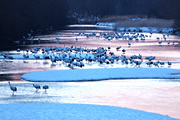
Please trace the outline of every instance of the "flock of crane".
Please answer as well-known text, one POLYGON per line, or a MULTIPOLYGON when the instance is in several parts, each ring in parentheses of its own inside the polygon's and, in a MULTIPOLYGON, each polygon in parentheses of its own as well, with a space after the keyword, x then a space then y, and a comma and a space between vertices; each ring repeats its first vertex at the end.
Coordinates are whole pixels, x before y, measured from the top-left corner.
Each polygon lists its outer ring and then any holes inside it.
MULTIPOLYGON (((39 47, 35 47, 31 49, 21 50, 19 47, 17 50, 18 56, 23 50, 22 58, 23 56, 23 60, 33 59, 36 60, 51 60, 52 63, 56 63, 60 61, 64 64, 71 69, 74 69, 78 67, 81 68, 91 63, 96 63, 105 65, 117 63, 118 64, 126 65, 130 64, 135 67, 140 67, 141 64, 144 63, 150 67, 153 66, 157 67, 162 66, 166 64, 170 67, 173 64, 170 62, 154 61, 156 57, 154 56, 148 56, 144 57, 143 58, 141 54, 138 55, 126 56, 126 49, 124 49, 120 46, 117 46, 116 49, 117 52, 121 52, 121 56, 116 56, 114 52, 111 51, 111 47, 110 46, 106 48, 102 47, 92 48, 74 47, 74 46, 69 47, 65 47, 65 44, 64 47, 47 47, 43 48, 39 47)), ((88 38, 90 37, 103 38, 109 41, 116 39, 128 40, 128 46, 132 46, 131 45, 130 41, 134 40, 137 42, 140 40, 145 41, 147 37, 151 37, 153 33, 149 33, 151 34, 149 36, 142 33, 128 32, 114 32, 102 33, 104 32, 96 33, 95 32, 89 33, 85 33, 81 32, 75 34, 73 30, 72 32, 75 37, 75 41, 78 42, 78 36, 84 36, 88 38)), ((0 58, 3 59, 17 59, 15 56, 3 53, 0 53, 0 58)), ((163 37, 160 39, 159 37, 155 38, 158 40, 159 45, 163 44, 162 43, 162 40, 166 41, 168 36, 170 35, 166 34, 168 35, 163 34, 163 37)), ((15 91, 18 91, 16 87, 11 85, 9 81, 9 83, 10 88, 13 92, 13 96, 15 91)), ((37 92, 40 88, 41 87, 37 84, 33 84, 37 92)), ((46 93, 46 91, 49 87, 50 86, 46 85, 42 87, 44 88, 46 93)), ((59 41, 61 40, 59 36, 59 34, 57 34, 56 40, 59 41)), ((29 34, 28 35, 31 39, 35 38, 29 34)), ((168 46, 170 45, 170 41, 168 41, 168 46)), ((173 46, 174 44, 176 42, 173 42, 173 46)), ((40 40, 40 38, 37 39, 40 40)), ((62 33, 61 36, 63 35, 62 33)))
MULTIPOLYGON (((165 63, 169 65, 169 67, 172 63, 168 61, 169 62, 166 62, 154 61, 156 57, 154 56, 150 56, 142 57, 142 55, 141 54, 137 55, 133 55, 129 57, 126 57, 125 52, 126 54, 126 50, 124 49, 121 50, 121 46, 116 47, 116 51, 119 52, 121 52, 121 56, 116 56, 114 52, 110 51, 111 47, 106 48, 102 47, 99 47, 95 49, 91 49, 79 47, 75 47, 71 46, 72 47, 47 47, 43 48, 39 47, 36 47, 30 50, 28 49, 26 49, 26 53, 25 53, 22 55, 21 55, 24 60, 33 60, 31 59, 38 60, 51 60, 52 63, 56 63, 61 61, 64 64, 68 67, 72 69, 74 69, 74 67, 83 67, 88 63, 108 64, 112 64, 115 63, 119 64, 122 63, 122 65, 129 65, 127 64, 136 65, 133 67, 140 67, 140 66, 143 62, 143 58, 145 59, 144 63, 145 63, 150 67, 153 65, 157 67, 165 65, 165 63)), ((3 56, 3 59, 18 59, 15 55, 1 54, 0 55, 1 56, 3 56)), ((17 49, 17 52, 20 52, 20 49, 17 49)))
MULTIPOLYGON (((77 33, 74 33, 74 30, 73 33, 76 37, 76 43, 78 40, 77 36, 84 36, 88 38, 93 37, 99 38, 103 38, 103 39, 111 41, 115 39, 116 40, 128 40, 128 46, 131 46, 131 43, 130 42, 134 40, 137 42, 141 41, 145 41, 147 39, 151 39, 153 34, 153 32, 150 32, 150 35, 137 32, 127 32, 129 31, 123 32, 110 32, 106 33, 104 32, 94 33, 96 32, 88 33, 81 32, 77 33)), ((172 41, 168 40, 170 34, 168 33, 166 34, 162 34, 162 37, 156 37, 155 40, 157 40, 158 44, 158 45, 162 46, 162 43, 165 42, 166 42, 169 47, 172 42, 172 45, 175 45, 175 41, 172 41)), ((56 40, 60 40, 60 37, 56 37, 56 40)), ((180 44, 180 41, 179 41, 176 43, 180 44)), ((62 37, 62 34, 61 35, 62 37)))

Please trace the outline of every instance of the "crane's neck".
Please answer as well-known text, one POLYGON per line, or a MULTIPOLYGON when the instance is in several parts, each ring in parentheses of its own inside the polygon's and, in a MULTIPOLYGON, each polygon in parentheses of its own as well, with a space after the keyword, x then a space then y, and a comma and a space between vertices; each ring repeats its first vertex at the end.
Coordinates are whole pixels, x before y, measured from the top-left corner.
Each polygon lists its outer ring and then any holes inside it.
POLYGON ((11 87, 11 86, 10 82, 8 82, 10 87, 11 87))

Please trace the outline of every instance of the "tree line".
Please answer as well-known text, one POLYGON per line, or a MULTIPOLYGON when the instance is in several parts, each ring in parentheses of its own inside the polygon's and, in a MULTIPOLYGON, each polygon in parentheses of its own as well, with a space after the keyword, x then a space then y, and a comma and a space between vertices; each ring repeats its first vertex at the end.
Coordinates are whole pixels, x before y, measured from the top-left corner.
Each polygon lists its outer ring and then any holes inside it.
POLYGON ((179 8, 180 3, 179 0, 67 0, 71 10, 74 11, 81 13, 85 12, 90 14, 97 15, 146 15, 149 17, 155 17, 169 19, 180 19, 180 6, 179 8))
POLYGON ((66 0, 13 0, 0 0, 0 44, 1 46, 5 46, 9 44, 16 40, 20 40, 23 36, 27 36, 27 33, 32 30, 36 31, 37 29, 42 30, 43 30, 49 27, 50 26, 54 26, 56 30, 57 29, 61 29, 66 22, 66 14, 67 10, 66 5, 66 0))

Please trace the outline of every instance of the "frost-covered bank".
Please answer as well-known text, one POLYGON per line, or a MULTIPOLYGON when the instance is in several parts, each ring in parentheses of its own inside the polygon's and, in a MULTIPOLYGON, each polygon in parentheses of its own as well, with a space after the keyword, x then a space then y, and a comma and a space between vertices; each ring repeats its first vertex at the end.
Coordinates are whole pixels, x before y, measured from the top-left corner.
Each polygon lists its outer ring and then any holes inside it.
POLYGON ((168 28, 152 27, 117 27, 115 26, 119 23, 111 22, 99 22, 95 24, 98 26, 110 27, 108 28, 113 30, 114 30, 114 29, 121 32, 141 32, 156 33, 163 33, 174 34, 178 34, 178 33, 177 29, 173 28, 168 28))

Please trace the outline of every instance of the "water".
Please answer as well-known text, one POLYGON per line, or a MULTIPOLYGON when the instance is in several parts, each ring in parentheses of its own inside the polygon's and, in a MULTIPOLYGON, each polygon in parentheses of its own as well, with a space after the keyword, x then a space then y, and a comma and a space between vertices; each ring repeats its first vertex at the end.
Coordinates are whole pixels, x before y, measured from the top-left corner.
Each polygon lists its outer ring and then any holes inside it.
MULTIPOLYGON (((95 104, 116 106, 125 107, 159 113, 167 115, 174 117, 180 118, 179 112, 180 110, 180 80, 155 79, 123 80, 110 80, 106 81, 84 82, 45 82, 37 83, 42 86, 46 84, 50 87, 47 93, 42 89, 35 93, 35 88, 33 88, 32 82, 28 82, 21 80, 21 75, 34 71, 47 70, 56 70, 69 69, 68 67, 60 62, 53 64, 48 60, 5 60, 1 59, 0 62, 1 69, 0 70, 0 89, 1 87, 0 96, 0 104, 17 103, 70 103, 95 104), (12 92, 9 88, 7 81, 12 81, 11 83, 18 88, 18 92, 12 97, 12 92)), ((178 43, 179 39, 179 36, 171 35, 167 37, 167 40, 162 42, 162 46, 158 44, 158 40, 156 40, 156 36, 162 38, 162 34, 153 34, 151 38, 149 37, 144 41, 139 40, 138 42, 130 41, 131 45, 129 48, 127 40, 120 40, 114 39, 111 41, 106 40, 102 38, 91 37, 87 39, 85 36, 74 36, 74 34, 78 34, 78 32, 83 32, 87 33, 96 32, 96 33, 103 32, 112 32, 112 30, 101 30, 96 28, 90 27, 86 29, 89 26, 82 27, 82 25, 80 29, 72 27, 67 30, 61 31, 56 31, 49 35, 35 36, 35 40, 38 38, 42 39, 39 44, 26 44, 19 47, 24 49, 28 48, 30 49, 36 46, 44 47, 48 46, 65 47, 63 46, 69 47, 72 45, 78 47, 85 47, 89 48, 106 47, 110 46, 112 51, 117 55, 122 55, 122 51, 116 51, 116 47, 119 46, 126 49, 127 51, 125 55, 128 56, 141 54, 143 57, 148 56, 156 56, 156 59, 162 61, 172 61, 173 63, 171 67, 172 68, 180 69, 180 48, 178 43), (170 41, 170 45, 168 47, 167 41, 170 41), (56 37, 60 37, 59 41, 56 40, 56 37), (76 42, 76 37, 78 37, 78 41, 76 42), (72 30, 74 33, 73 35, 72 30)), ((85 69, 86 68, 109 67, 133 67, 129 65, 128 66, 117 63, 113 65, 99 65, 94 63, 90 65, 86 65, 85 69)), ((12 50, 10 51, 2 51, 1 53, 17 54, 16 50, 12 50)), ((145 63, 140 67, 148 67, 145 63)), ((168 65, 162 66, 166 68, 169 66, 168 65)), ((151 34, 143 33, 148 36, 151 34)))

